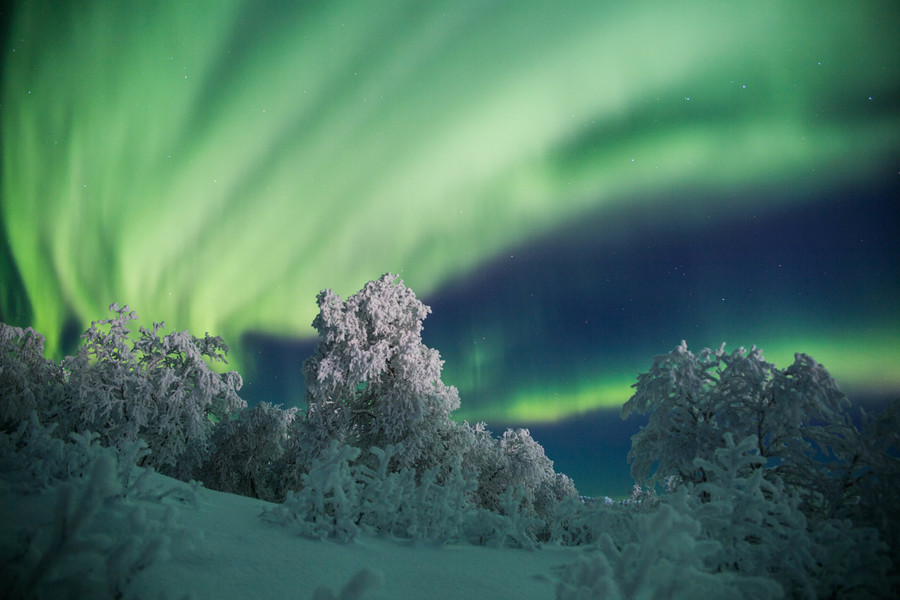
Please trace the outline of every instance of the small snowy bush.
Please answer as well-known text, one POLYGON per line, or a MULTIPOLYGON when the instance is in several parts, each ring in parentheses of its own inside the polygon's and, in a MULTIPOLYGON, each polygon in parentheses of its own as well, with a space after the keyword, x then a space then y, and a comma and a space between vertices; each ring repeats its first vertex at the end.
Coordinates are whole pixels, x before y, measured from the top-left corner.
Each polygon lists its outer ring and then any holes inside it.
POLYGON ((50 527, 38 528, 24 522, 19 531, 17 547, 4 547, 0 562, 0 577, 4 582, 6 598, 68 598, 81 599, 137 597, 133 590, 135 578, 151 564, 166 557, 172 540, 183 538, 183 531, 176 525, 174 508, 169 506, 161 518, 149 518, 144 508, 135 504, 126 497, 115 452, 109 448, 101 448, 88 466, 84 477, 72 477, 49 490, 56 498, 55 512, 50 527))
POLYGON ((302 536, 315 539, 331 538, 344 543, 354 540, 360 532, 359 524, 361 517, 360 486, 351 463, 359 456, 360 450, 333 440, 315 458, 307 473, 302 474, 302 488, 298 491, 288 491, 284 502, 263 512, 263 518, 271 522, 275 522, 295 530, 302 536))
POLYGON ((799 509, 797 500, 786 493, 780 481, 772 483, 763 478, 764 459, 758 454, 756 437, 752 435, 735 444, 732 433, 725 433, 723 448, 717 449, 713 461, 697 458, 694 463, 708 475, 706 481, 698 484, 687 484, 668 500, 690 513, 702 524, 705 534, 722 545, 722 552, 717 556, 718 566, 748 575, 773 577, 783 585, 791 597, 808 597, 812 590, 811 576, 815 565, 812 552, 813 543, 807 532, 807 520, 799 509))
POLYGON ((89 433, 83 434, 70 434, 72 439, 69 443, 53 435, 56 424, 42 425, 38 419, 36 411, 32 411, 28 418, 20 422, 18 428, 10 433, 0 433, 0 479, 17 493, 34 494, 47 490, 58 482, 86 475, 85 469, 98 455, 99 446, 95 435, 89 433))
POLYGON ((64 380, 64 374, 57 364, 44 358, 44 337, 30 328, 23 329, 0 322, 0 429, 13 430, 35 410, 43 421, 53 412, 61 386, 64 380))
POLYGON ((888 561, 885 546, 874 529, 855 527, 848 521, 829 520, 810 523, 801 509, 800 498, 789 491, 778 477, 772 482, 764 478, 763 460, 758 453, 758 442, 753 434, 736 443, 731 433, 725 433, 723 447, 715 451, 715 460, 696 459, 697 466, 703 468, 709 477, 704 483, 684 485, 665 499, 683 513, 690 514, 701 524, 704 535, 720 543, 723 549, 717 557, 719 570, 733 570, 745 575, 774 578, 791 598, 876 598, 886 594, 888 561))
POLYGON ((535 515, 528 505, 528 492, 519 486, 507 488, 500 496, 498 509, 494 510, 479 508, 469 515, 464 525, 465 538, 468 543, 498 547, 505 546, 528 549, 536 549, 538 540, 543 541, 547 538, 543 534, 547 523, 535 515))
POLYGON ((143 437, 152 451, 145 463, 168 475, 187 480, 197 471, 206 453, 211 433, 216 422, 224 421, 247 404, 236 395, 242 383, 237 372, 215 373, 205 361, 224 361, 228 348, 220 337, 195 338, 186 331, 176 332, 160 337, 158 332, 164 323, 155 323, 152 330, 141 327, 138 339, 132 340, 127 324, 138 317, 128 308, 112 304, 110 310, 116 314, 111 319, 95 321, 82 337, 84 341, 76 356, 65 359, 62 364, 68 375, 67 391, 57 417, 63 431, 93 431, 99 434, 102 444, 120 448, 143 437))
POLYGON ((9 433, 0 432, 0 481, 5 489, 21 495, 38 495, 53 490, 62 482, 89 477, 90 467, 101 456, 111 457, 117 465, 116 475, 121 489, 120 497, 152 501, 159 501, 166 497, 180 503, 195 504, 196 499, 193 488, 187 489, 177 487, 161 490, 149 483, 150 470, 136 465, 151 452, 142 439, 125 445, 122 449, 102 445, 97 434, 90 432, 70 432, 65 439, 56 436, 57 423, 42 425, 33 410, 28 420, 22 421, 16 431, 9 433))
MULTIPOLYGON (((595 545, 603 534, 609 535, 619 545, 631 540, 635 515, 651 511, 645 504, 628 501, 616 501, 606 498, 601 501, 576 497, 568 497, 556 505, 553 515, 548 521, 548 539, 553 542, 568 546, 595 545)), ((657 500, 653 510, 659 505, 657 500)))
POLYGON ((699 598, 720 599, 745 598, 749 600, 783 597, 783 592, 778 584, 768 578, 744 576, 738 573, 717 570, 716 563, 721 547, 716 541, 704 539, 699 521, 664 504, 652 513, 634 515, 634 539, 618 543, 606 533, 601 534, 593 554, 563 568, 556 590, 556 600, 580 600, 590 598, 617 599, 658 598, 699 598))
POLYGON ((529 507, 528 494, 520 487, 509 487, 501 494, 496 510, 488 510, 472 503, 476 482, 457 468, 445 473, 438 479, 438 469, 432 468, 419 473, 410 468, 397 469, 392 467, 395 457, 402 454, 402 447, 370 448, 377 464, 374 469, 358 460, 360 450, 333 442, 313 460, 308 473, 302 474, 302 485, 298 491, 289 491, 286 500, 262 514, 265 520, 281 524, 306 537, 347 542, 354 540, 364 531, 391 538, 436 545, 453 542, 465 542, 480 545, 534 548, 545 524, 529 507))
POLYGON ((283 471, 281 467, 297 412, 296 408, 283 409, 264 402, 241 412, 238 418, 218 424, 211 438, 211 448, 199 475, 207 488, 258 498, 272 502, 283 501, 285 493, 283 471))
POLYGON ((379 535, 430 543, 436 545, 460 539, 463 524, 473 508, 468 500, 475 486, 474 482, 468 479, 458 470, 445 474, 441 482, 437 481, 437 469, 429 469, 420 475, 411 469, 396 470, 391 468, 394 456, 403 450, 397 446, 389 446, 384 449, 374 448, 370 450, 378 459, 378 466, 374 470, 362 465, 356 467, 361 486, 360 501, 361 522, 379 535))

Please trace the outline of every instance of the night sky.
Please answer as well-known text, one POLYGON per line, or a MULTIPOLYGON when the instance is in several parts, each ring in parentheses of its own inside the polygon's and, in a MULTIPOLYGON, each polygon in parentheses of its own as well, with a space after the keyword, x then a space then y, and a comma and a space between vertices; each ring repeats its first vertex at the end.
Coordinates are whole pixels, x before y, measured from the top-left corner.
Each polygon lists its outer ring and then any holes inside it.
POLYGON ((132 305, 145 323, 164 320, 170 328, 221 334, 232 347, 232 365, 245 376, 244 398, 294 404, 302 401, 301 362, 312 352, 316 292, 328 287, 347 297, 384 272, 395 272, 433 309, 422 336, 446 360, 443 381, 460 388, 460 419, 486 420, 496 434, 508 425, 527 426, 583 493, 621 495, 630 487, 624 456, 637 421, 619 422, 618 411, 637 375, 684 338, 690 349, 760 345, 768 360, 787 367, 795 352, 807 352, 825 365, 850 397, 865 404, 900 396, 900 218, 900 47, 895 36, 900 14, 894 2, 392 2, 307 2, 218 0, 214 2, 20 2, 5 17, 1 116, 0 319, 44 333, 51 356, 71 352, 78 335, 113 302, 132 305))

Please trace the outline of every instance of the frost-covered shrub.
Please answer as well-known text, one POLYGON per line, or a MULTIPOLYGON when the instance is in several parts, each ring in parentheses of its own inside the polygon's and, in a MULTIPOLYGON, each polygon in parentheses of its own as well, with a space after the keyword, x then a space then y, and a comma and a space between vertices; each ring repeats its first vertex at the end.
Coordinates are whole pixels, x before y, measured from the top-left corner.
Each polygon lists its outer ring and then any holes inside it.
POLYGON ((895 592, 900 590, 900 509, 900 399, 894 401, 875 417, 863 413, 862 428, 855 447, 844 450, 841 454, 844 458, 841 464, 842 469, 832 476, 832 498, 839 499, 830 504, 839 507, 833 514, 835 518, 851 519, 855 525, 873 527, 879 531, 881 538, 890 546, 893 566, 892 572, 897 581, 895 592))
POLYGON ((498 547, 505 546, 528 549, 537 548, 536 542, 547 539, 544 534, 546 523, 543 519, 538 518, 528 504, 528 494, 523 488, 510 486, 499 497, 499 507, 495 510, 477 509, 468 515, 463 529, 466 541, 473 544, 498 547))
POLYGON ((765 459, 759 456, 756 437, 751 435, 736 443, 731 433, 725 433, 724 447, 716 450, 714 460, 696 459, 696 466, 704 470, 708 479, 700 484, 688 484, 667 500, 691 513, 703 525, 704 533, 722 545, 722 551, 717 558, 720 567, 755 576, 771 576, 782 584, 790 597, 808 597, 812 589, 811 575, 815 565, 805 516, 798 508, 797 499, 786 493, 780 481, 773 483, 763 479, 765 459))
POLYGON ((419 475, 412 469, 395 470, 391 468, 394 456, 403 452, 401 447, 389 446, 384 449, 374 448, 369 450, 377 457, 378 465, 374 470, 360 464, 355 471, 360 483, 360 503, 361 523, 379 535, 435 544, 439 544, 460 539, 463 524, 474 509, 470 502, 470 496, 475 487, 474 481, 467 479, 459 469, 444 474, 441 481, 437 480, 438 469, 432 468, 419 475))
POLYGON ((200 472, 200 477, 208 488, 262 499, 273 502, 283 501, 285 493, 282 466, 286 447, 290 442, 292 426, 296 418, 297 408, 283 409, 264 402, 241 412, 238 418, 218 424, 212 435, 210 451, 200 472))
POLYGON ((141 327, 139 338, 132 340, 127 324, 138 317, 128 308, 112 304, 110 310, 116 314, 110 319, 93 322, 85 334, 77 355, 64 360, 62 365, 68 374, 66 393, 57 416, 62 431, 95 431, 103 444, 120 448, 141 438, 146 441, 152 453, 144 463, 162 472, 186 480, 196 472, 207 450, 210 435, 216 422, 226 420, 247 404, 236 395, 242 383, 237 372, 215 373, 205 361, 224 361, 228 350, 221 338, 208 335, 201 339, 192 336, 186 331, 174 332, 160 338, 158 332, 164 323, 155 323, 152 330, 141 327))
POLYGON ((45 420, 53 410, 64 379, 64 374, 57 364, 44 358, 44 337, 30 328, 23 329, 0 322, 0 429, 9 431, 15 429, 20 422, 27 419, 31 411, 37 411, 40 419, 45 420))
POLYGON ((265 512, 264 519, 290 527, 303 536, 317 539, 330 538, 342 542, 353 541, 364 529, 381 536, 438 544, 461 539, 463 523, 473 509, 467 497, 475 484, 466 481, 457 470, 453 478, 440 483, 436 482, 436 469, 429 469, 419 475, 410 467, 398 470, 390 468, 394 458, 403 450, 398 446, 369 449, 378 462, 375 470, 358 461, 359 449, 333 442, 313 460, 309 473, 302 474, 302 487, 297 491, 289 491, 284 503, 265 512))
POLYGON ((800 499, 789 491, 780 479, 770 481, 764 478, 764 459, 759 456, 757 439, 751 435, 736 443, 731 433, 725 433, 723 447, 716 450, 714 460, 696 459, 696 466, 704 469, 708 480, 698 484, 686 484, 664 499, 683 514, 689 514, 701 524, 704 536, 721 544, 721 551, 716 558, 716 569, 731 570, 747 576, 772 578, 782 586, 789 598, 813 598, 827 597, 878 598, 886 592, 888 562, 885 545, 879 542, 875 529, 853 527, 851 523, 832 519, 810 524, 800 507, 800 499))
POLYGON ((375 469, 365 467, 359 468, 358 472, 364 486, 361 496, 361 512, 365 513, 365 523, 380 535, 387 537, 405 537, 414 522, 414 517, 405 509, 402 514, 398 508, 414 494, 416 486, 415 472, 409 469, 398 471, 390 468, 397 446, 388 445, 385 449, 371 447, 370 451, 377 459, 378 463, 375 469))
POLYGON ((166 557, 173 536, 180 538, 182 533, 175 523, 175 510, 170 506, 161 518, 148 518, 146 511, 126 498, 119 472, 115 451, 103 447, 88 467, 85 477, 74 477, 52 489, 56 499, 55 513, 49 527, 37 528, 25 522, 19 532, 17 547, 3 547, 4 556, 0 556, 0 577, 3 581, 8 598, 115 598, 132 597, 134 578, 151 564, 166 557))
POLYGON ((36 494, 44 492, 69 479, 87 477, 90 465, 101 455, 107 454, 115 458, 119 468, 118 477, 126 492, 132 489, 142 470, 135 466, 138 459, 148 453, 144 442, 139 440, 119 450, 101 446, 98 435, 91 432, 70 432, 65 439, 56 436, 57 423, 40 424, 36 411, 32 411, 26 420, 21 421, 17 429, 11 433, 0 432, 0 478, 12 491, 22 494, 36 494))
POLYGON ((896 573, 896 560, 892 563, 887 547, 879 538, 878 532, 874 528, 856 526, 849 520, 830 519, 816 524, 810 533, 813 543, 812 552, 817 565, 812 577, 818 598, 846 598, 874 600, 884 598, 897 597, 898 585, 896 573))
POLYGON ((69 442, 53 435, 56 424, 42 425, 39 420, 36 411, 32 411, 28 418, 20 422, 18 428, 10 433, 0 432, 0 478, 15 491, 28 494, 39 493, 48 489, 56 483, 75 477, 84 476, 86 467, 98 456, 99 445, 94 434, 70 434, 73 439, 69 442))
POLYGON ((353 540, 363 531, 386 537, 436 545, 453 542, 463 542, 481 545, 533 548, 545 524, 527 505, 527 495, 521 487, 510 487, 501 495, 496 510, 488 510, 472 503, 476 482, 456 467, 438 478, 439 469, 431 468, 419 474, 412 468, 393 469, 394 458, 402 453, 402 447, 370 448, 377 465, 374 469, 358 459, 360 450, 333 442, 313 460, 309 472, 302 475, 302 485, 298 491, 289 491, 284 503, 265 511, 263 518, 290 528, 306 537, 347 542, 353 540))
MULTIPOLYGON (((400 536, 420 542, 427 542, 433 545, 438 545, 460 539, 463 526, 472 509, 467 497, 474 485, 458 471, 453 471, 450 477, 445 476, 438 482, 438 469, 434 468, 425 471, 421 477, 416 478, 414 472, 410 469, 397 473, 398 477, 414 484, 410 493, 403 495, 399 504, 399 510, 395 515, 391 526, 394 531, 400 526, 400 536)), ((376 485, 367 489, 377 489, 376 485)))
MULTIPOLYGON (((490 511, 507 514, 501 508, 503 494, 514 488, 518 490, 518 507, 516 512, 521 512, 532 518, 548 523, 553 516, 557 504, 564 499, 578 496, 571 479, 554 471, 553 463, 546 455, 542 446, 533 439, 527 429, 507 429, 499 440, 493 438, 482 422, 472 428, 473 440, 465 455, 465 464, 477 467, 478 485, 475 496, 477 505, 490 511)), ((543 541, 550 536, 546 530, 531 532, 543 541)))
POLYGON ((455 426, 449 414, 460 405, 456 388, 444 384, 440 379, 442 364, 438 352, 425 346, 421 339, 422 322, 430 311, 396 275, 386 274, 345 301, 330 289, 322 292, 316 297, 320 311, 313 324, 321 338, 314 354, 304 363, 303 370, 307 387, 306 397, 308 412, 306 422, 312 454, 324 448, 333 440, 363 449, 363 459, 368 459, 368 448, 402 444, 404 455, 396 457, 398 468, 414 468, 419 472, 443 463, 445 458, 437 441, 455 426))
POLYGON ((568 546, 590 545, 598 542, 601 535, 606 534, 620 547, 633 539, 634 520, 637 515, 651 512, 659 506, 658 498, 654 504, 631 501, 614 501, 608 497, 603 499, 581 498, 576 496, 566 498, 555 505, 553 515, 548 521, 548 537, 549 541, 568 546))
POLYGON ((586 598, 623 599, 638 598, 693 598, 728 599, 735 598, 758 599, 783 597, 782 589, 775 581, 761 577, 751 577, 732 572, 717 570, 716 565, 721 545, 703 537, 701 526, 697 520, 666 505, 662 505, 654 512, 634 515, 635 535, 633 540, 618 543, 607 533, 600 534, 595 553, 563 568, 556 590, 557 600, 580 600, 586 598))
POLYGON ((107 456, 114 460, 117 469, 116 474, 119 483, 120 497, 152 501, 160 501, 165 498, 188 504, 196 504, 195 490, 176 487, 161 490, 148 481, 152 471, 136 465, 150 452, 145 443, 140 440, 127 444, 121 449, 101 445, 97 434, 90 432, 70 432, 65 439, 56 436, 57 423, 42 425, 37 416, 33 410, 29 418, 21 423, 16 431, 11 433, 0 432, 0 476, 5 490, 24 495, 41 494, 55 489, 59 484, 72 480, 89 477, 91 465, 101 456, 107 456))
POLYGON ((288 491, 284 502, 264 512, 263 516, 267 521, 275 522, 295 530, 302 536, 317 539, 332 538, 342 542, 348 542, 358 537, 360 516, 360 488, 355 471, 351 464, 360 454, 359 448, 339 444, 338 440, 333 440, 314 459, 307 473, 302 474, 302 488, 298 491, 288 491))
POLYGON ((477 487, 473 495, 473 502, 478 506, 488 509, 497 508, 499 504, 499 497, 505 490, 504 486, 507 482, 502 475, 504 468, 504 459, 498 440, 494 438, 484 422, 479 422, 472 426, 466 422, 460 427, 467 433, 467 438, 462 456, 462 464, 477 477, 477 487))
POLYGON ((823 441, 840 427, 846 427, 850 420, 842 410, 850 403, 824 368, 806 354, 795 354, 795 363, 782 371, 764 360, 761 351, 754 346, 749 352, 740 347, 729 355, 724 352, 724 345, 715 351, 705 349, 695 356, 683 342, 670 353, 655 357, 651 370, 638 376, 634 395, 622 406, 623 419, 633 413, 650 415, 648 425, 633 437, 629 459, 633 476, 638 483, 663 481, 673 476, 679 482, 701 483, 707 477, 704 469, 694 464, 694 458, 712 460, 716 449, 722 447, 723 433, 730 432, 739 440, 751 434, 756 435, 759 454, 790 484, 802 484, 807 475, 792 476, 790 470, 813 468, 813 442, 823 441))
MULTIPOLYGON (((862 411, 861 426, 859 430, 852 425, 831 426, 815 439, 816 460, 795 466, 786 464, 779 469, 780 474, 791 483, 791 488, 801 499, 800 507, 807 515, 814 530, 823 532, 835 527, 843 531, 849 527, 853 534, 845 536, 847 541, 863 537, 868 539, 872 547, 881 547, 875 544, 871 531, 877 531, 881 540, 888 545, 892 564, 891 571, 895 580, 894 596, 900 589, 900 513, 900 400, 896 400, 874 416, 862 411), (851 525, 837 525, 838 521, 848 521, 851 525)), ((867 571, 857 568, 855 576, 867 571)), ((843 572, 839 567, 835 572, 843 572)))

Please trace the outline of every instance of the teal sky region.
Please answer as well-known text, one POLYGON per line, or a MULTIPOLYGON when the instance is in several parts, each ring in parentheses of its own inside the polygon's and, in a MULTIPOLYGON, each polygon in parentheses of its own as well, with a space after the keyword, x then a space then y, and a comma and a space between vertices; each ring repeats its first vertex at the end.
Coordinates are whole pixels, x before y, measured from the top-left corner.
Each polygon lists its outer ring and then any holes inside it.
POLYGON ((78 334, 113 302, 131 305, 145 321, 224 336, 254 398, 296 403, 300 363, 311 344, 316 292, 329 287, 346 297, 386 271, 396 272, 434 311, 425 324, 426 342, 443 352, 446 382, 460 387, 463 418, 525 424, 558 422, 624 403, 637 373, 684 338, 691 347, 758 344, 781 366, 800 350, 821 359, 847 390, 869 396, 897 395, 900 328, 894 210, 900 176, 900 57, 896 2, 715 1, 401 2, 246 0, 127 2, 22 0, 7 15, 0 101, 1 318, 45 333, 52 356, 69 351, 78 334), (834 234, 839 224, 854 235, 834 234))

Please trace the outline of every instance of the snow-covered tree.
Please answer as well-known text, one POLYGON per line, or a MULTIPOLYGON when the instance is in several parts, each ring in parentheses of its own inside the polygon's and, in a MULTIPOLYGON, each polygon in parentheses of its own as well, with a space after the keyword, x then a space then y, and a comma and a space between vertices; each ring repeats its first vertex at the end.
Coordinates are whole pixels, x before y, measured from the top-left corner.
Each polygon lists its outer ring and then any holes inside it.
POLYGON ((386 274, 344 301, 330 289, 322 292, 316 297, 320 311, 313 324, 321 338, 313 356, 304 363, 303 370, 307 386, 306 399, 308 410, 306 422, 313 455, 334 440, 362 449, 365 458, 369 448, 401 444, 404 452, 396 457, 398 468, 413 467, 419 472, 449 459, 444 444, 454 437, 450 413, 460 405, 457 389, 441 382, 442 362, 437 351, 424 345, 421 338, 422 322, 430 311, 396 275, 386 274))
POLYGON ((158 336, 162 323, 154 323, 152 330, 141 327, 139 337, 133 340, 127 323, 138 318, 129 308, 112 304, 110 310, 116 314, 110 319, 95 321, 82 336, 83 341, 76 356, 67 358, 61 363, 68 376, 65 394, 55 420, 61 424, 61 431, 92 431, 98 433, 103 444, 120 448, 140 438, 145 440, 151 451, 144 464, 181 479, 189 479, 203 461, 215 423, 225 420, 247 405, 237 394, 243 381, 235 371, 220 374, 213 371, 207 361, 224 361, 229 349, 220 337, 197 338, 184 331, 158 336))
POLYGON ((810 463, 815 443, 826 443, 830 436, 848 434, 849 419, 844 410, 850 403, 824 367, 806 354, 795 354, 795 362, 784 370, 764 360, 761 351, 754 346, 749 352, 741 347, 726 355, 724 345, 715 351, 704 349, 695 356, 683 342, 670 353, 656 357, 650 372, 639 374, 634 395, 623 405, 622 418, 634 413, 650 415, 648 425, 633 437, 629 458, 633 476, 638 483, 663 481, 674 477, 676 482, 702 483, 707 477, 705 469, 696 465, 694 459, 713 460, 715 451, 722 446, 724 433, 731 432, 737 440, 755 434, 759 454, 792 484, 790 472, 810 463))
POLYGON ((64 373, 55 362, 44 358, 44 337, 29 327, 24 329, 0 323, 0 428, 7 430, 14 430, 20 422, 27 419, 32 411, 36 411, 40 420, 47 420, 55 411, 55 407, 64 379, 64 373))
MULTIPOLYGON (((430 311, 396 275, 386 274, 346 300, 328 289, 318 294, 319 313, 313 323, 321 338, 313 356, 302 367, 307 383, 307 416, 303 424, 303 451, 318 465, 318 456, 330 452, 334 442, 360 450, 354 468, 345 472, 361 477, 370 489, 361 491, 361 497, 379 496, 378 509, 384 512, 386 499, 402 486, 415 485, 395 509, 404 511, 399 521, 390 526, 391 531, 413 528, 421 535, 423 530, 453 532, 453 525, 424 524, 423 517, 438 497, 453 503, 464 497, 481 520, 492 520, 485 510, 504 520, 474 526, 477 538, 505 540, 509 522, 545 523, 561 499, 577 495, 570 479, 553 471, 553 464, 526 429, 508 430, 500 440, 493 438, 482 424, 455 423, 449 416, 459 405, 457 390, 440 381, 442 364, 438 352, 425 346, 421 340, 422 322, 430 311), (417 509, 408 503, 410 497, 433 498, 431 502, 419 501, 417 509)), ((533 527, 526 535, 546 537, 547 532, 533 527)))
POLYGON ((896 524, 900 482, 900 402, 895 402, 874 418, 864 414, 862 431, 853 424, 846 409, 849 402, 824 367, 805 354, 795 354, 794 364, 783 370, 764 360, 759 349, 737 349, 732 354, 705 349, 695 356, 683 343, 669 354, 656 357, 650 372, 639 375, 634 396, 623 406, 623 418, 632 413, 650 414, 648 425, 632 438, 632 474, 639 483, 666 481, 669 490, 689 491, 694 511, 711 537, 722 542, 730 564, 747 573, 752 564, 777 577, 792 596, 877 597, 885 591, 885 555, 890 551, 896 572, 899 537, 896 524), (834 556, 866 556, 849 569, 846 559, 828 567, 834 556))
POLYGON ((527 429, 507 429, 500 439, 494 439, 481 422, 473 428, 474 440, 465 456, 465 463, 478 467, 477 504, 494 512, 501 510, 501 499, 507 490, 516 487, 519 491, 519 505, 521 510, 546 522, 551 519, 559 502, 564 499, 577 496, 574 484, 566 475, 555 472, 553 462, 546 455, 543 447, 533 439, 527 429))
POLYGON ((207 488, 258 498, 269 501, 283 501, 285 492, 283 458, 295 432, 293 426, 297 413, 297 408, 282 409, 269 403, 263 402, 241 412, 238 418, 218 424, 212 436, 210 451, 200 472, 200 477, 207 488))

